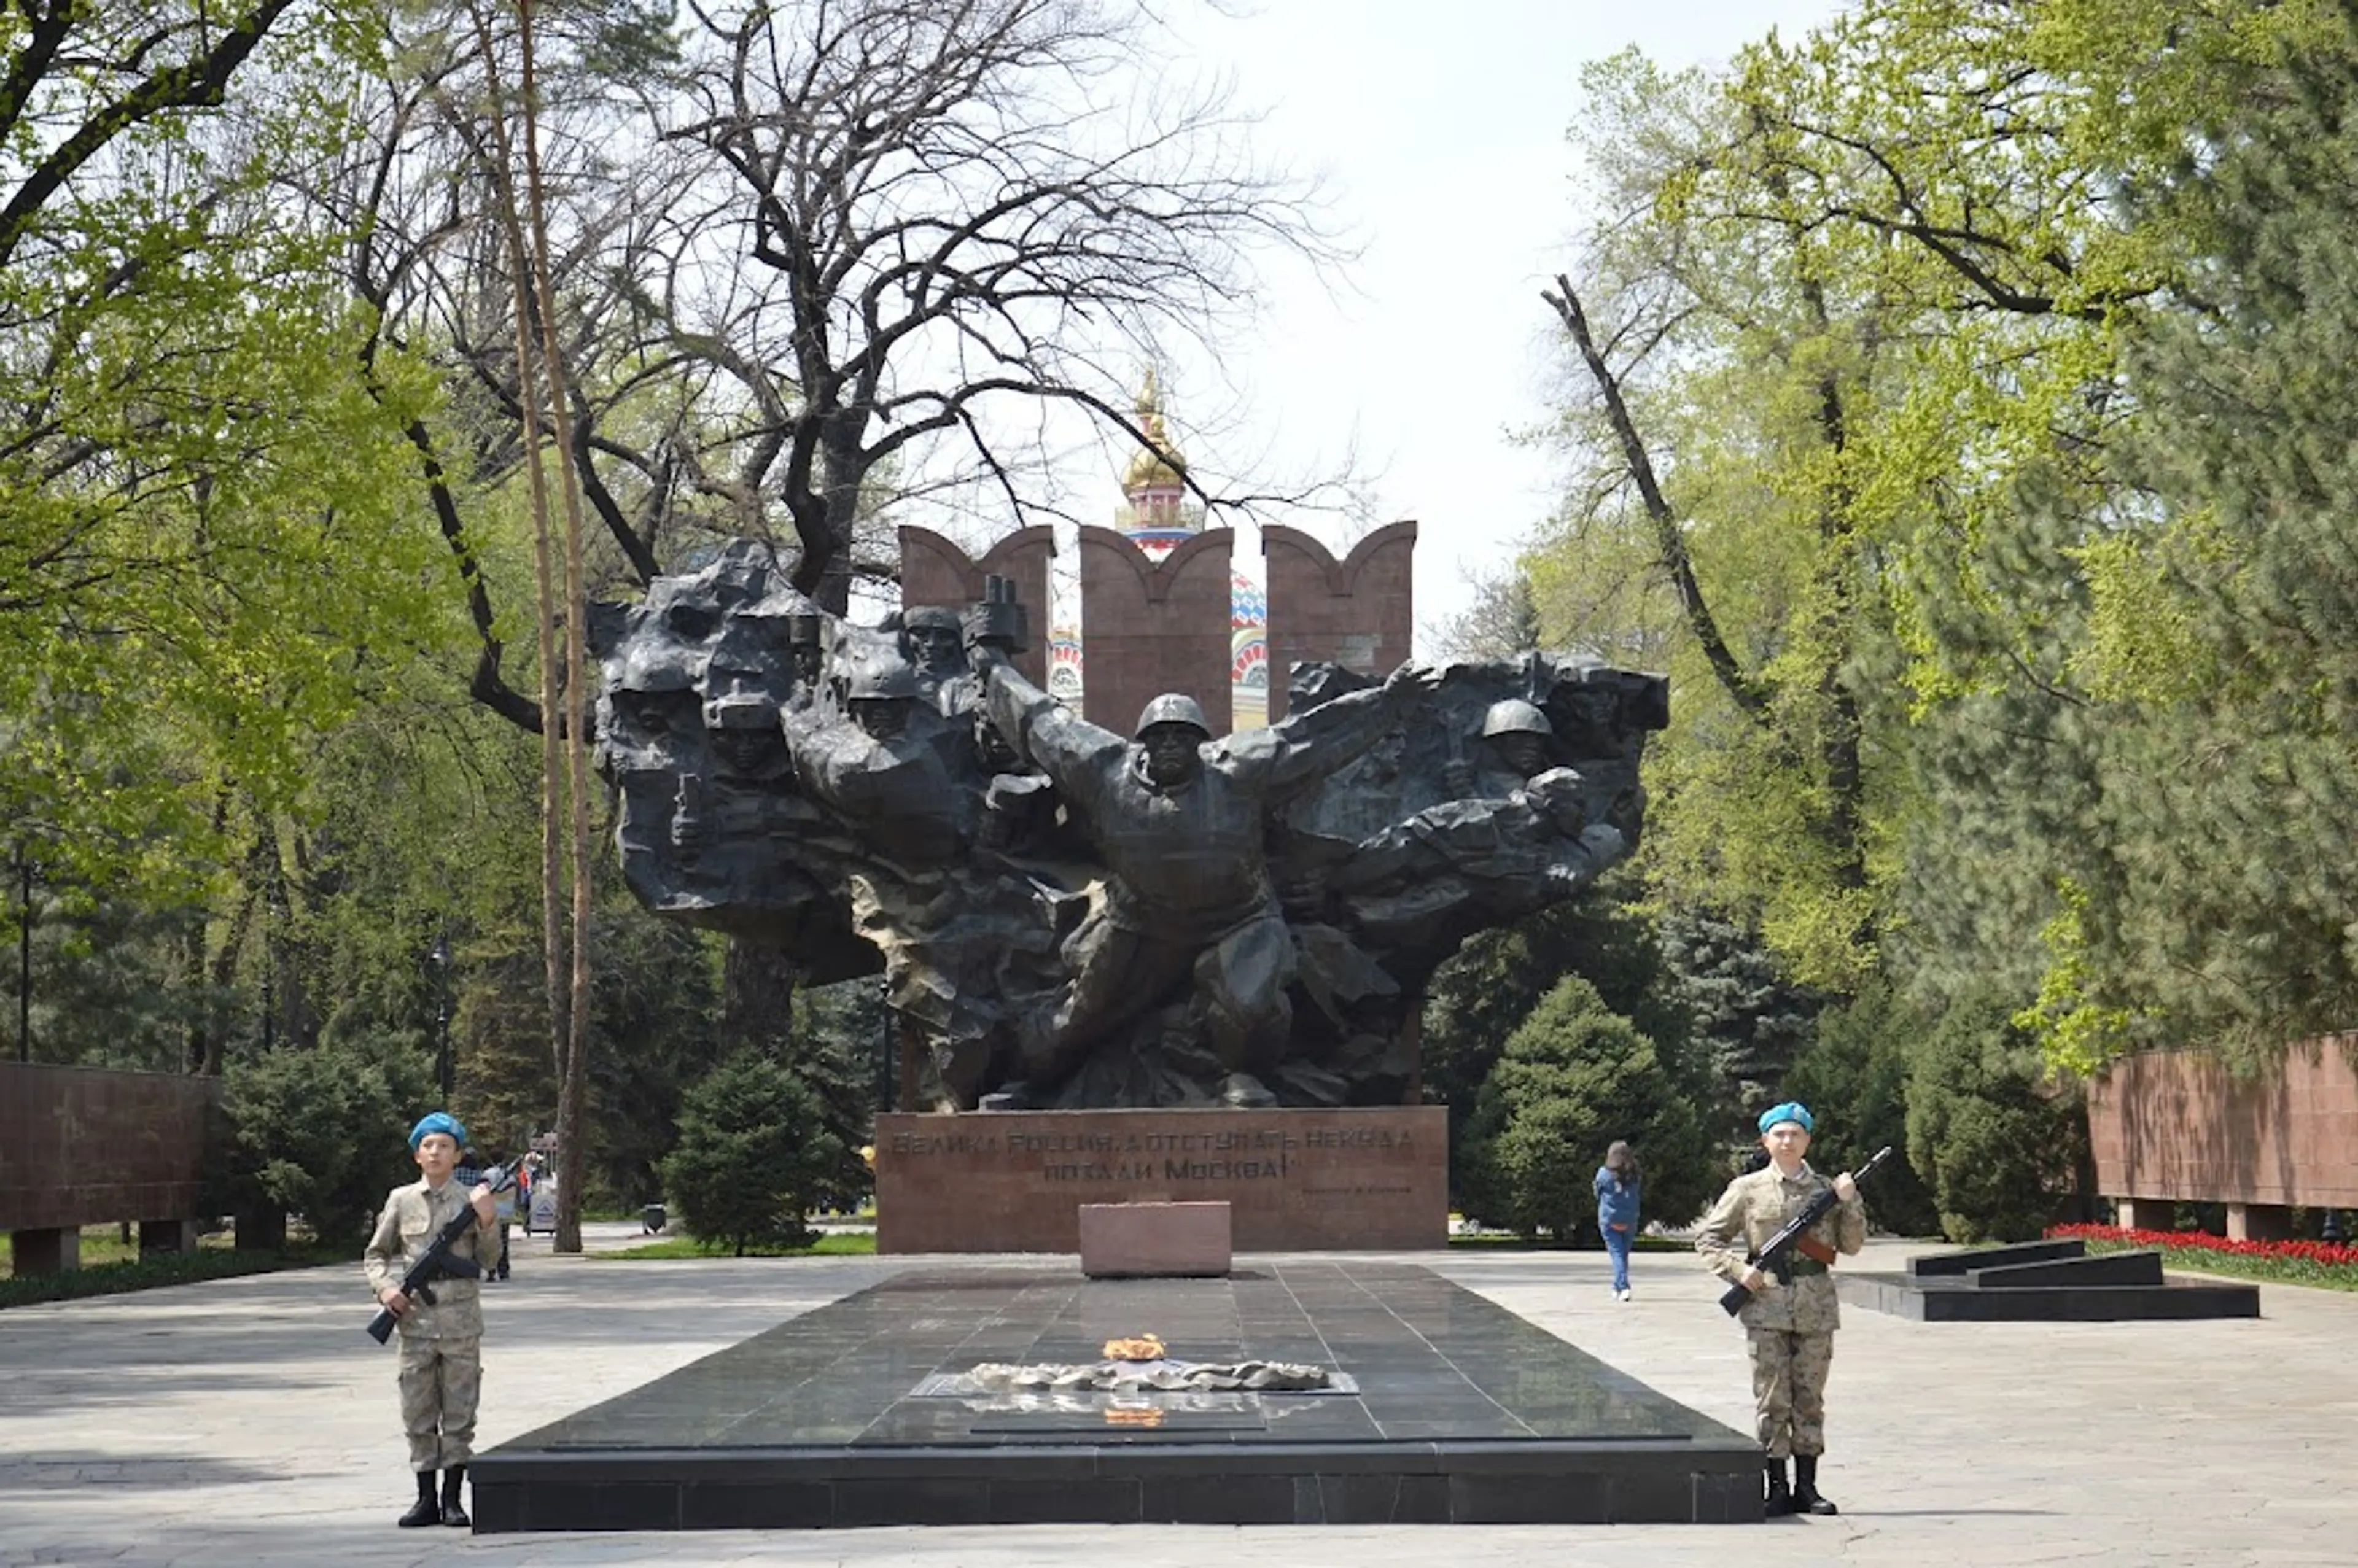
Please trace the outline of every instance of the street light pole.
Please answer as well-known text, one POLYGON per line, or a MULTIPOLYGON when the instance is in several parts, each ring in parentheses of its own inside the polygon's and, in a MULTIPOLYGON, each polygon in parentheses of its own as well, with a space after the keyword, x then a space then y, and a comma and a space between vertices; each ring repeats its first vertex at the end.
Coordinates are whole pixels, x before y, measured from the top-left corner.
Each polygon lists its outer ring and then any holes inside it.
POLYGON ((447 1107, 453 1094, 453 1066, 449 1044, 449 972, 450 955, 446 928, 438 933, 437 940, 429 955, 437 978, 436 1041, 438 1078, 442 1103, 447 1107))
POLYGON ((29 1018, 32 921, 32 894, 33 869, 29 853, 20 840, 18 851, 19 890, 19 927, 18 1043, 20 1062, 29 1062, 31 1041, 29 1018))

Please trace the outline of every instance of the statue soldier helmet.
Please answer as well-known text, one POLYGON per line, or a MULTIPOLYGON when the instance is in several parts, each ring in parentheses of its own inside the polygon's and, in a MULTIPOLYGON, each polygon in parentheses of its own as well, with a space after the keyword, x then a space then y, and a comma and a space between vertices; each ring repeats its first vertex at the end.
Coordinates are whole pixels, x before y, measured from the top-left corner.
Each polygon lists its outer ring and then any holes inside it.
POLYGON ((1143 738, 1150 730, 1161 725, 1171 724, 1184 725, 1194 729, 1206 741, 1211 735, 1208 722, 1200 705, 1192 697, 1177 693, 1166 693, 1152 699, 1141 712, 1134 730, 1134 738, 1143 738))
POLYGON ((1547 719, 1534 704, 1520 698, 1508 698, 1493 703, 1487 710, 1480 732, 1481 737, 1487 739, 1509 733, 1526 733, 1547 737, 1552 736, 1552 729, 1547 719))

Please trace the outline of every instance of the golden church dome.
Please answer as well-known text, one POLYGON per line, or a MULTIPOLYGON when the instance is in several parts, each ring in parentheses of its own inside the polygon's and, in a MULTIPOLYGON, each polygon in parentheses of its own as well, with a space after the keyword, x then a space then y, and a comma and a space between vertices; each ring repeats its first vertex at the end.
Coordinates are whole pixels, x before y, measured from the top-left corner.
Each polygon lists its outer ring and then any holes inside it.
POLYGON ((1185 460, 1168 436, 1160 401, 1156 374, 1150 369, 1134 405, 1150 444, 1141 448, 1128 466, 1121 484, 1125 493, 1134 495, 1141 490, 1183 486, 1185 460))

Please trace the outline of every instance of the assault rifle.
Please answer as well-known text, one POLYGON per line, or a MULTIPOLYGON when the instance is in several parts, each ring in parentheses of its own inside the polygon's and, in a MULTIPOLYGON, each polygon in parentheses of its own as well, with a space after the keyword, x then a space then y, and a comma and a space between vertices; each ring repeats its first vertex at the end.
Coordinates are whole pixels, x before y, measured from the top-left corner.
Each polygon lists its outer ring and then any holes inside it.
MULTIPOLYGON (((1801 1211, 1747 1258, 1748 1263, 1775 1276, 1783 1283, 1790 1283, 1790 1253, 1810 1229, 1832 1211, 1840 1200, 1831 1185, 1812 1197, 1801 1211)), ((1719 1305, 1730 1315, 1736 1315, 1754 1297, 1754 1292, 1738 1281, 1721 1296, 1719 1305)), ((1855 1184, 1862 1184, 1877 1166, 1892 1153, 1892 1148, 1885 1146, 1850 1174, 1855 1184)))
MULTIPOLYGON (((397 1289, 413 1301, 434 1305, 433 1282, 448 1279, 481 1279, 481 1266, 471 1259, 455 1255, 452 1248, 478 1224, 471 1198, 435 1237, 416 1262, 405 1272, 397 1289)), ((495 1195, 514 1186, 518 1170, 541 1157, 530 1154, 504 1167, 493 1169, 481 1182, 495 1195)), ((366 1329, 371 1337, 382 1345, 388 1342, 398 1320, 391 1308, 382 1306, 366 1329)))

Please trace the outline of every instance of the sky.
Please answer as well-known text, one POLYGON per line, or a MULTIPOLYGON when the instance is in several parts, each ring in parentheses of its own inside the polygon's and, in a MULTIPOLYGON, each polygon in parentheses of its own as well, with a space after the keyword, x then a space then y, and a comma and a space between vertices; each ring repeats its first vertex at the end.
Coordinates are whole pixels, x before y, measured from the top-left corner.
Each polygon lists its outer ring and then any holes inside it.
MULTIPOLYGON (((1187 455, 1285 474, 1328 472, 1349 460, 1360 474, 1368 503, 1357 524, 1313 513, 1282 517, 1338 546, 1368 526, 1408 517, 1420 522, 1415 591, 1420 650, 1472 600, 1468 573, 1497 572, 1550 511, 1552 460, 1510 439, 1545 418, 1557 366, 1541 287, 1567 264, 1583 215, 1574 205, 1578 154, 1566 136, 1579 111, 1580 68, 1634 45, 1665 66, 1719 62, 1773 27, 1792 38, 1841 9, 1834 0, 1658 0, 1650 5, 1603 5, 1592 0, 1266 0, 1235 18, 1179 17, 1203 64, 1233 70, 1238 105, 1265 111, 1252 135, 1260 152, 1325 180, 1327 219, 1357 242, 1357 255, 1325 282, 1302 265, 1274 266, 1263 277, 1268 308, 1259 329, 1228 346, 1219 367, 1177 362, 1166 370, 1174 420, 1184 430, 1191 395, 1236 413, 1212 433, 1222 450, 1187 455)), ((1260 541, 1246 527, 1237 559, 1257 561, 1260 541)))

